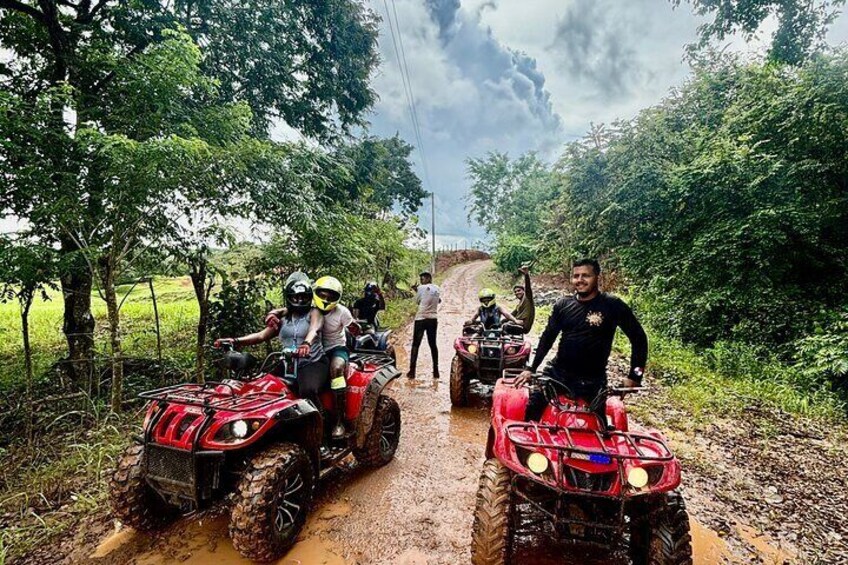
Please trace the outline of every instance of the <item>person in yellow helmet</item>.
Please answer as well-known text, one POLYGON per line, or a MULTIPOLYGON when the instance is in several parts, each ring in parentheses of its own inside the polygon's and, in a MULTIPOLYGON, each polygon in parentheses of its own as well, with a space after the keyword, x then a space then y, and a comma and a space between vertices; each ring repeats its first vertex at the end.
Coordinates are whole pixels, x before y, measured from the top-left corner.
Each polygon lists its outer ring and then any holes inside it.
MULTIPOLYGON (((336 417, 336 423, 332 432, 333 439, 342 439, 346 432, 345 424, 346 402, 346 382, 345 378, 346 368, 349 361, 349 352, 346 345, 346 328, 355 322, 350 310, 339 302, 342 295, 343 287, 339 280, 330 276, 322 276, 313 283, 313 307, 321 313, 323 321, 321 332, 323 351, 330 364, 330 388, 334 394, 336 417)), ((285 309, 270 311, 268 317, 285 315, 285 309)))
POLYGON ((479 291, 478 296, 480 301, 480 305, 477 311, 469 323, 474 324, 479 320, 485 329, 489 329, 493 327, 498 327, 506 320, 521 325, 520 321, 514 317, 511 313, 501 306, 497 304, 495 292, 489 288, 484 288, 479 291))

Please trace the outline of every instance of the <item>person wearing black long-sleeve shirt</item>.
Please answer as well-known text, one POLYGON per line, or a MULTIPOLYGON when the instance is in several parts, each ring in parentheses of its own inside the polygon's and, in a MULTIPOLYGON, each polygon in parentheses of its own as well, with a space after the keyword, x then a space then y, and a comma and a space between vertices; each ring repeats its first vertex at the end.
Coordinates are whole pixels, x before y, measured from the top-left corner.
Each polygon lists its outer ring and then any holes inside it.
MULTIPOLYGON (((524 384, 539 367, 559 336, 560 340, 556 355, 549 367, 551 376, 567 385, 577 397, 592 400, 607 384, 606 369, 616 329, 620 327, 631 342, 631 370, 624 382, 624 386, 638 386, 641 382, 647 357, 648 347, 646 334, 629 307, 620 298, 598 291, 599 266, 595 260, 584 260, 576 263, 572 271, 572 282, 576 291, 574 295, 559 300, 554 306, 546 327, 540 338, 533 362, 517 379, 517 385, 524 384)), ((535 391, 530 394, 526 416, 526 420, 538 420, 545 408, 546 400, 541 392, 535 391)))

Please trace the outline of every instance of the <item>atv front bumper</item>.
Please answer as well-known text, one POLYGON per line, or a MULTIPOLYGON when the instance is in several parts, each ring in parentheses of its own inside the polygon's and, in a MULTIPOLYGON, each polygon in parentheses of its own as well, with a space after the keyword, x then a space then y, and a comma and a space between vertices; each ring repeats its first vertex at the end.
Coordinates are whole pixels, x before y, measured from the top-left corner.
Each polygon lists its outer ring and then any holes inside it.
POLYGON ((201 507, 202 503, 211 499, 215 490, 220 487, 221 473, 225 454, 221 451, 190 451, 147 442, 144 452, 144 475, 149 485, 165 499, 175 505, 181 506, 188 502, 195 508, 201 507))

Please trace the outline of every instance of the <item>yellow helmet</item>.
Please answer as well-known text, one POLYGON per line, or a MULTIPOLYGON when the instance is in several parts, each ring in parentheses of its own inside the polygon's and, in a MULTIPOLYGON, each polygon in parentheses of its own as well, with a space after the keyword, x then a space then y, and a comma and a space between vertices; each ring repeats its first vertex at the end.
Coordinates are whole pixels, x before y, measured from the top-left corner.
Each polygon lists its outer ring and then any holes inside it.
POLYGON ((330 312, 337 306, 342 294, 342 285, 338 279, 330 276, 326 276, 319 278, 314 284, 313 289, 313 300, 316 307, 323 312, 330 312))
POLYGON ((484 288, 478 292, 478 298, 483 306, 488 307, 494 305, 496 297, 495 293, 492 289, 488 288, 484 288))

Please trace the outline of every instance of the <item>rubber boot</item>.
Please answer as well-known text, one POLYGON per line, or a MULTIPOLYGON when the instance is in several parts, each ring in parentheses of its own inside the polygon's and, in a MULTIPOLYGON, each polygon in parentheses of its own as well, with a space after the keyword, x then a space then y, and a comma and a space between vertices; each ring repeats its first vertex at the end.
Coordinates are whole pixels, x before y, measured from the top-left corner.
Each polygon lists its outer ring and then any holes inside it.
POLYGON ((334 406, 337 420, 334 428, 333 428, 331 436, 333 440, 338 440, 344 438, 346 431, 344 420, 344 416, 346 412, 346 389, 333 390, 334 394, 334 406))
POLYGON ((438 351, 433 349, 432 353, 433 373, 433 379, 437 380, 440 378, 438 358, 438 351))
POLYGON ((406 375, 408 379, 416 379, 416 366, 418 354, 418 349, 419 348, 415 347, 411 349, 409 370, 406 375))

